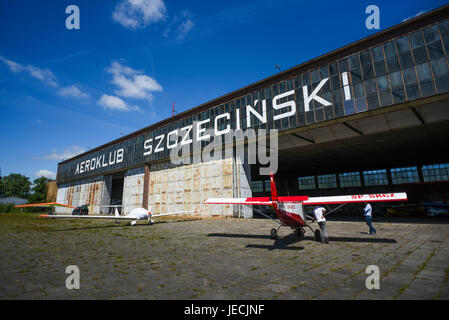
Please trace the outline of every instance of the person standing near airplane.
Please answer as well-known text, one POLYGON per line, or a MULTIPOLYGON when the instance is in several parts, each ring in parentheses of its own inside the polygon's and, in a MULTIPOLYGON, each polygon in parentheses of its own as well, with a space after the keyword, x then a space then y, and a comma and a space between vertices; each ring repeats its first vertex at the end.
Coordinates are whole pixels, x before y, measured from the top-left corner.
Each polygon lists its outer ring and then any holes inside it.
POLYGON ((369 234, 376 234, 376 230, 375 229, 372 225, 372 208, 370 204, 368 203, 366 203, 364 208, 363 211, 364 215, 366 219, 366 222, 369 227, 369 234))
POLYGON ((329 243, 329 242, 326 230, 326 220, 324 216, 326 212, 326 209, 322 207, 318 206, 316 206, 314 210, 314 214, 317 222, 321 230, 321 242, 324 243, 329 243))

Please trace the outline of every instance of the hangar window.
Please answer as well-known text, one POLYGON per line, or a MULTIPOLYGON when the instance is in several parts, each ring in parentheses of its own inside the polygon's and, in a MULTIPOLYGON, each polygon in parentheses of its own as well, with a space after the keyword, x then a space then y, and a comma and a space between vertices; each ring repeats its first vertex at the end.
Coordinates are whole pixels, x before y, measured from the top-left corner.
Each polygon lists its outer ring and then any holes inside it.
POLYGON ((325 79, 326 78, 329 76, 328 73, 328 67, 327 65, 320 68, 320 73, 321 79, 325 79))
POLYGON ((316 188, 315 183, 315 177, 313 176, 308 176, 306 177, 299 177, 298 180, 298 184, 299 190, 309 190, 314 189, 316 188))
POLYGON ((414 183, 419 182, 419 177, 417 167, 405 167, 401 168, 395 168, 391 169, 391 174, 392 182, 393 184, 414 183))
POLYGON ((434 76, 438 93, 443 92, 449 90, 449 77, 448 66, 446 60, 447 59, 440 59, 435 61, 431 61, 431 66, 434 76))
POLYGON ((418 87, 416 75, 415 68, 404 69, 403 72, 404 82, 405 84, 407 96, 409 100, 418 98, 420 95, 419 89, 418 87))
POLYGON ((449 52, 449 20, 447 20, 439 25, 442 38, 442 41, 446 50, 446 54, 448 54, 449 52))
POLYGON ((364 179, 365 183, 365 186, 369 186, 386 185, 388 184, 388 180, 386 168, 381 170, 376 170, 364 171, 363 174, 364 179))
POLYGON ((424 42, 421 30, 416 32, 410 35, 410 38, 412 50, 414 58, 416 64, 420 64, 428 61, 426 50, 424 43, 424 42))
POLYGON ((393 42, 389 42, 384 44, 384 52, 385 52, 387 68, 389 73, 400 70, 399 69, 399 64, 395 47, 393 42))
POLYGON ((319 71, 320 70, 316 69, 312 71, 311 72, 311 77, 313 86, 315 87, 315 84, 318 84, 320 82, 320 78, 319 71))
POLYGON ((389 77, 392 90, 393 100, 394 98, 394 103, 399 103, 405 101, 405 94, 402 79, 401 72, 399 71, 389 74, 389 77))
POLYGON ((410 45, 408 39, 408 35, 403 37, 396 40, 397 48, 398 48, 399 58, 402 69, 409 68, 413 66, 413 60, 412 58, 410 45))
POLYGON ((339 61, 340 74, 341 73, 350 71, 349 70, 348 63, 348 59, 346 58, 339 61))
POLYGON ((449 163, 445 163, 447 164, 442 164, 426 165, 422 167, 422 170, 424 182, 440 181, 449 180, 449 163))
POLYGON ((265 180, 264 182, 265 186, 263 187, 265 187, 265 191, 268 192, 272 191, 271 190, 271 187, 270 180, 265 180))
POLYGON ((351 77, 352 83, 356 84, 362 81, 361 69, 360 65, 359 56, 358 54, 350 57, 349 58, 349 63, 351 71, 351 77))
POLYGON ((372 79, 374 76, 373 68, 372 63, 371 55, 369 51, 362 51, 360 55, 361 65, 362 63, 363 79, 365 80, 372 79))
POLYGON ((334 174, 331 174, 327 175, 321 175, 317 177, 318 179, 318 185, 319 189, 337 188, 337 184, 336 175, 334 174))
POLYGON ((426 64, 417 65, 416 68, 418 76, 419 83, 422 93, 423 96, 426 96, 431 95, 435 93, 435 88, 434 90, 433 82, 429 65, 428 63, 424 63, 426 64))
POLYGON ((350 172, 348 173, 341 173, 339 174, 340 186, 343 187, 357 187, 361 186, 360 172, 350 172))
POLYGON ((296 77, 294 83, 295 81, 295 89, 299 89, 301 88, 302 90, 302 82, 301 77, 300 75, 296 77))
POLYGON ((252 192, 256 193, 260 193, 264 191, 263 188, 263 181, 252 181, 251 184, 251 188, 252 192))
POLYGON ((393 104, 392 103, 392 99, 390 90, 387 77, 386 75, 377 78, 377 83, 379 91, 381 106, 385 106, 393 104))
POLYGON ((374 66, 374 70, 377 77, 381 76, 386 74, 386 69, 383 50, 381 46, 377 46, 370 51, 372 51, 374 66))
POLYGON ((426 42, 429 55, 430 59, 433 60, 441 58, 445 55, 444 54, 440 38, 438 27, 434 25, 424 29, 424 37, 426 42))

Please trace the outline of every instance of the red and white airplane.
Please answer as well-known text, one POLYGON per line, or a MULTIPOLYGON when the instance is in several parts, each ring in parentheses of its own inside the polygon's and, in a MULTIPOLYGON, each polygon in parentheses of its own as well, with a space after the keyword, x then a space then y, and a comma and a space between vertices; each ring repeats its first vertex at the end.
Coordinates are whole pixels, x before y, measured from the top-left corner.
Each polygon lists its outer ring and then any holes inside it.
POLYGON ((264 216, 271 219, 280 225, 278 229, 273 228, 271 231, 271 238, 276 239, 279 228, 283 226, 291 227, 299 237, 303 237, 305 233, 305 227, 308 227, 314 234, 317 241, 321 241, 321 232, 319 229, 313 230, 307 222, 307 219, 314 221, 315 217, 306 216, 303 209, 303 205, 341 204, 338 207, 326 213, 326 215, 331 213, 348 203, 360 203, 390 201, 407 201, 407 196, 405 192, 397 193, 369 194, 351 195, 315 197, 301 196, 278 196, 277 193, 273 173, 270 174, 271 192, 271 197, 232 198, 209 198, 204 202, 208 204, 236 204, 262 206, 268 205, 273 207, 279 221, 278 221, 259 211, 258 212, 264 216))

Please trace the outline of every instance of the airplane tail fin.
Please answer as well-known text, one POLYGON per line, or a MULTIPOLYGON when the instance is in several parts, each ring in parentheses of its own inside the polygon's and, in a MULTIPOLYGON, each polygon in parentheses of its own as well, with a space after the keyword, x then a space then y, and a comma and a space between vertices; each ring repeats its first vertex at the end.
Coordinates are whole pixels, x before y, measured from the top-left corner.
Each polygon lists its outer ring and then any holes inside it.
POLYGON ((119 212, 118 211, 117 206, 115 209, 114 215, 116 216, 120 216, 119 212))
POLYGON ((277 201, 277 193, 274 179, 274 175, 271 171, 270 176, 271 192, 271 200, 273 201, 277 201))

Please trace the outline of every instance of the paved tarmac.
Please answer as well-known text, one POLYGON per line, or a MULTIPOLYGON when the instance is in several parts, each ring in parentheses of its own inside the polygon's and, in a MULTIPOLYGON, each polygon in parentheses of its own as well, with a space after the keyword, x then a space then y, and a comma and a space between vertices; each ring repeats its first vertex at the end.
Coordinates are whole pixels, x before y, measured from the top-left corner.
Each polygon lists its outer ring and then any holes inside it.
POLYGON ((368 228, 363 221, 328 221, 329 244, 317 243, 309 230, 304 239, 300 239, 288 228, 280 228, 278 240, 271 240, 269 234, 274 222, 263 219, 240 220, 232 219, 189 219, 182 221, 168 219, 150 226, 143 223, 133 227, 108 221, 38 219, 36 214, 0 214, 0 299, 297 299, 449 299, 449 224, 409 219, 386 222, 373 221, 377 235, 367 235, 368 228), (77 265, 80 272, 80 290, 66 289, 66 279, 71 275, 65 271, 68 265, 77 265), (369 265, 376 265, 380 270, 379 289, 366 289, 367 278, 374 275, 365 271, 369 265))

